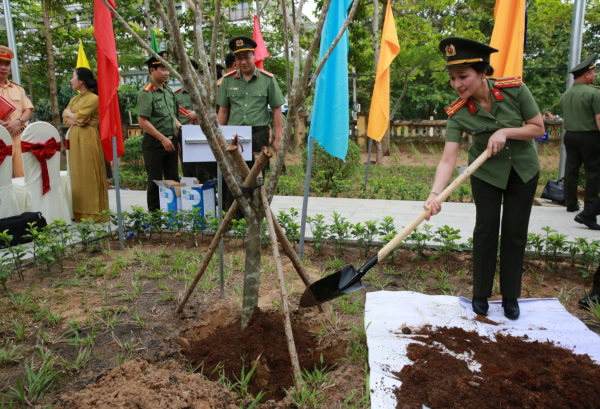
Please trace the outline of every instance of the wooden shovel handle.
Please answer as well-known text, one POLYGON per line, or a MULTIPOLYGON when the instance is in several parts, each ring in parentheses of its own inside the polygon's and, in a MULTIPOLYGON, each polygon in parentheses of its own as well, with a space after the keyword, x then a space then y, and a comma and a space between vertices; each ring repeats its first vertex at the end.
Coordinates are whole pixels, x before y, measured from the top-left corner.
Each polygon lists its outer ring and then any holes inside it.
MULTIPOLYGON (((429 212, 428 210, 423 210, 419 215, 378 252, 378 259, 379 261, 383 259, 411 233, 427 216, 429 212)), ((441 193, 436 199, 439 203, 443 203, 456 189, 461 184, 476 170, 487 160, 487 148, 480 156, 441 193)))

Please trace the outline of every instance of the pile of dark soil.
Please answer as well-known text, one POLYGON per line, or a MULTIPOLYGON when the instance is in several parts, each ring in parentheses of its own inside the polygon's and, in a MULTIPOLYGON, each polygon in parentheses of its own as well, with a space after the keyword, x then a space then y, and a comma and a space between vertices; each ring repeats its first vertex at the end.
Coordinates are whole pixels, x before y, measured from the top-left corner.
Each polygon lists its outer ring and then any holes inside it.
POLYGON ((394 392, 397 398, 397 409, 420 408, 424 405, 433 408, 590 408, 600 406, 600 366, 595 364, 588 355, 577 355, 550 342, 528 341, 522 338, 497 334, 495 342, 474 332, 469 332, 456 328, 441 328, 434 330, 429 325, 415 333, 427 336, 420 339, 425 345, 413 343, 408 346, 407 356, 415 364, 406 366, 396 375, 403 383, 394 392), (441 344, 456 354, 473 353, 473 359, 481 365, 479 372, 472 372, 464 361, 442 351, 441 344))
MULTIPOLYGON (((248 374, 254 362, 258 359, 257 367, 253 375, 248 389, 254 396, 261 391, 266 393, 263 400, 284 398, 286 394, 284 389, 289 389, 293 384, 292 368, 284 328, 284 320, 281 313, 266 313, 256 308, 249 324, 245 330, 241 330, 241 318, 226 326, 219 327, 210 335, 202 339, 189 340, 189 346, 184 346, 183 353, 194 366, 201 366, 204 375, 215 381, 219 378, 222 367, 228 379, 234 382, 240 379, 242 369, 244 365, 244 373, 248 374)), ((321 367, 321 353, 323 356, 323 365, 331 367, 343 352, 343 347, 336 350, 319 350, 313 336, 304 328, 293 321, 292 328, 296 347, 301 367, 312 371, 315 366, 321 367)))

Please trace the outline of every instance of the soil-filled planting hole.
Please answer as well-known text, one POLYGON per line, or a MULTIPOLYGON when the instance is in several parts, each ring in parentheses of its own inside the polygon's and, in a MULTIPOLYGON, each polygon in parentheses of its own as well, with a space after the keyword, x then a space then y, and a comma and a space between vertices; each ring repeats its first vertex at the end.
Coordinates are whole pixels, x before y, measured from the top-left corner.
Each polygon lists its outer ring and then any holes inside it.
POLYGON ((413 364, 404 366, 400 373, 394 373, 402 382, 401 387, 394 390, 397 400, 397 409, 430 407, 437 408, 591 408, 600 405, 600 366, 595 364, 588 355, 576 355, 571 351, 557 346, 549 342, 530 341, 508 335, 496 334, 496 342, 475 333, 456 328, 441 328, 434 330, 430 327, 425 327, 415 333, 425 336, 416 338, 422 343, 410 343, 406 354, 413 364), (478 371, 470 369, 466 361, 451 355, 448 350, 455 354, 465 354, 481 365, 478 371))
MULTIPOLYGON (((205 376, 210 375, 210 379, 216 381, 224 369, 225 376, 232 382, 237 382, 240 378, 243 365, 245 375, 251 370, 253 364, 260 356, 248 389, 254 397, 261 391, 266 393, 262 401, 273 399, 279 400, 284 398, 286 393, 284 389, 289 389, 293 384, 291 363, 284 328, 284 320, 282 314, 264 312, 256 308, 247 328, 241 331, 241 317, 228 325, 218 328, 204 339, 189 339, 189 347, 185 347, 182 352, 194 366, 199 366, 205 376)), ((345 354, 345 344, 332 348, 321 350, 311 333, 301 325, 293 321, 292 330, 301 368, 311 371, 316 367, 326 366, 330 368, 345 354), (321 354, 324 358, 321 365, 321 354)))

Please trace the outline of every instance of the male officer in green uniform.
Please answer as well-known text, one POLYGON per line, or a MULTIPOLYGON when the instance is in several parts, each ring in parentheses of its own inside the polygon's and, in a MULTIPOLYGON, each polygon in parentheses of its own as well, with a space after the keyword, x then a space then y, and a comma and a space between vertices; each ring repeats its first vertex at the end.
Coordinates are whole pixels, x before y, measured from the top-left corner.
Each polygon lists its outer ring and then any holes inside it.
MULTIPOLYGON (((139 91, 137 98, 138 121, 144 132, 142 147, 146 171, 148 176, 147 201, 149 211, 154 211, 160 209, 159 196, 159 189, 153 180, 179 180, 178 165, 178 150, 180 146, 177 141, 178 130, 181 126, 177 119, 178 106, 173 91, 168 87, 169 71, 161 62, 153 56, 144 62, 148 65, 151 79, 147 85, 139 91)), ((167 51, 158 52, 164 60, 169 56, 167 51)))
POLYGON ((286 102, 273 74, 257 68, 254 63, 254 50, 256 43, 250 38, 243 36, 233 38, 228 44, 235 57, 238 69, 227 74, 219 81, 219 86, 217 102, 219 106, 218 118, 220 125, 227 125, 252 126, 252 152, 260 152, 263 146, 269 146, 269 125, 270 119, 268 109, 269 105, 273 111, 274 123, 274 132, 273 147, 277 152, 281 139, 283 130, 282 125, 282 117, 281 106, 286 102))
MULTIPOLYGON (((254 65, 256 43, 251 39, 244 36, 239 36, 230 40, 229 47, 234 54, 237 69, 226 74, 219 81, 217 104, 219 105, 218 118, 220 125, 252 126, 252 152, 260 152, 264 146, 269 146, 269 128, 270 118, 268 110, 269 105, 273 112, 274 131, 273 146, 276 152, 278 150, 283 131, 281 106, 286 102, 273 74, 258 68, 254 65)), ((232 202, 225 194, 224 209, 228 209, 232 202)), ((247 166, 252 167, 254 163, 253 159, 247 166)))
MULTIPOLYGON (((583 163, 586 179, 584 209, 588 210, 600 192, 600 88, 592 86, 595 76, 595 63, 596 57, 593 55, 569 71, 574 75, 574 85, 564 93, 560 101, 560 106, 563 113, 565 133, 564 142, 566 153, 566 163, 564 183, 567 211, 572 212, 580 209, 577 203, 577 190, 579 169, 583 163)), ((589 217, 577 215, 575 220, 591 228, 600 229, 597 223, 595 215, 589 217)))

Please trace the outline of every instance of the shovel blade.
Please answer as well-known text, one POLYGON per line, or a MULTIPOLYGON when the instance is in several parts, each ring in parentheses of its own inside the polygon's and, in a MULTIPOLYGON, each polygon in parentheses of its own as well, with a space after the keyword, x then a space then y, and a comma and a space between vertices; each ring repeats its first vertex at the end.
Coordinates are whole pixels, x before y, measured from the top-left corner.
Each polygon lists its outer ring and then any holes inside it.
POLYGON ((315 282, 308 287, 303 294, 300 301, 300 307, 305 308, 315 306, 322 303, 339 297, 343 295, 357 291, 365 287, 360 278, 356 270, 353 266, 349 265, 338 271, 322 279, 315 282))

